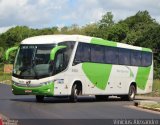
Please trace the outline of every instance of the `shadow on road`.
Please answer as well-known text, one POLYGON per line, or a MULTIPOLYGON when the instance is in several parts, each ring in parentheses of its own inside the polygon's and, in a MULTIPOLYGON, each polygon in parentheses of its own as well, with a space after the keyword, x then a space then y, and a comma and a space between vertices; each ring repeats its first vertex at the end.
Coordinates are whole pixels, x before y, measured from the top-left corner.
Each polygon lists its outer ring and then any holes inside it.
MULTIPOLYGON (((79 97, 78 99, 78 103, 83 103, 98 102, 121 102, 123 101, 119 98, 109 98, 109 99, 105 101, 106 100, 102 101, 98 101, 93 97, 79 97)), ((51 97, 47 97, 45 98, 43 103, 71 103, 69 100, 69 98, 59 98, 51 97)), ((36 103, 36 99, 34 98, 17 98, 13 99, 9 99, 12 101, 19 102, 21 102, 36 103)))

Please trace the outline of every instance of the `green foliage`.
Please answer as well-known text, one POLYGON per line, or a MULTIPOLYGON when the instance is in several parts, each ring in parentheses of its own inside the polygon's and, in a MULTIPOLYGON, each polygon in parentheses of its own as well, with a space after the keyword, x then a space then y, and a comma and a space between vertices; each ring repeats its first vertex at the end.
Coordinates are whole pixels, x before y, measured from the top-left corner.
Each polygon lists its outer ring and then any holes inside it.
POLYGON ((0 57, 1 59, 4 53, 4 48, 2 47, 0 47, 0 57))
POLYGON ((108 40, 115 41, 123 42, 123 41, 126 37, 129 31, 129 29, 125 23, 120 23, 116 24, 109 29, 108 38, 108 40))
POLYGON ((94 34, 98 34, 96 36, 104 39, 108 39, 108 36, 111 30, 115 23, 114 24, 113 17, 114 17, 112 13, 111 12, 107 12, 107 13, 103 15, 101 20, 96 24, 96 27, 99 29, 95 31, 97 32, 94 34))
POLYGON ((103 15, 101 20, 99 22, 99 28, 101 29, 105 29, 110 27, 114 25, 113 16, 114 15, 110 12, 107 12, 107 13, 103 15))
POLYGON ((89 24, 82 28, 82 29, 84 33, 82 34, 89 36, 97 37, 98 35, 98 29, 97 24, 93 23, 95 24, 89 24))
MULTIPOLYGON (((86 25, 81 27, 75 24, 71 26, 65 26, 60 29, 57 27, 38 29, 33 29, 26 26, 19 26, 12 28, 6 32, 2 34, 0 34, 0 63, 4 62, 2 54, 3 56, 5 51, 5 50, 11 47, 19 45, 20 42, 24 39, 30 37, 39 35, 58 34, 78 34, 90 36, 104 38, 102 39, 107 39, 113 41, 121 42, 137 46, 147 47, 152 49, 154 53, 154 78, 160 78, 160 24, 155 21, 150 15, 147 11, 140 11, 135 14, 135 15, 128 17, 127 18, 116 23, 115 23, 113 19, 114 17, 112 13, 108 12, 101 17, 103 18, 96 23, 86 25)), ((14 59, 14 55, 12 55, 13 60, 14 59)))

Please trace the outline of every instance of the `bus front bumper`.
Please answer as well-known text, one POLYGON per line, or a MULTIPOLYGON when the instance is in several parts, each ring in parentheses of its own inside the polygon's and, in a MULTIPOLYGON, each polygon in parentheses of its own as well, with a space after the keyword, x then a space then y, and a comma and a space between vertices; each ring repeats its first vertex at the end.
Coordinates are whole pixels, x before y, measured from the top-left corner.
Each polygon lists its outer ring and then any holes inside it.
POLYGON ((21 87, 14 84, 12 84, 12 93, 15 95, 40 95, 49 96, 53 96, 54 94, 54 85, 55 84, 51 83, 47 85, 43 85, 39 87, 21 87))

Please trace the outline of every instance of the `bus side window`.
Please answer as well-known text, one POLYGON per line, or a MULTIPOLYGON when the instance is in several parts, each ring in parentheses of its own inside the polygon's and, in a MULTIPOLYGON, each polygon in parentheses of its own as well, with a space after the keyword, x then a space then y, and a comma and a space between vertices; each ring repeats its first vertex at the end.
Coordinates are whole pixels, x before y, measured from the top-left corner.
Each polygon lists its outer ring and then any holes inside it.
POLYGON ((122 65, 130 65, 130 50, 121 48, 119 48, 119 64, 122 65))
POLYGON ((152 53, 148 52, 142 52, 142 66, 147 67, 145 66, 150 66, 152 63, 152 53))
POLYGON ((77 64, 83 62, 90 62, 90 46, 87 44, 83 43, 79 43, 77 49, 75 56, 74 63, 75 64, 77 64))
POLYGON ((118 49, 113 47, 105 47, 105 63, 110 64, 118 64, 118 49))
POLYGON ((66 68, 65 64, 64 53, 63 51, 59 51, 56 55, 54 67, 54 71, 56 74, 62 71, 66 68))
POLYGON ((91 45, 91 62, 100 63, 104 63, 104 47, 103 46, 95 45, 91 45))
POLYGON ((131 52, 131 65, 134 66, 141 66, 141 60, 142 56, 141 55, 141 51, 133 50, 131 52))

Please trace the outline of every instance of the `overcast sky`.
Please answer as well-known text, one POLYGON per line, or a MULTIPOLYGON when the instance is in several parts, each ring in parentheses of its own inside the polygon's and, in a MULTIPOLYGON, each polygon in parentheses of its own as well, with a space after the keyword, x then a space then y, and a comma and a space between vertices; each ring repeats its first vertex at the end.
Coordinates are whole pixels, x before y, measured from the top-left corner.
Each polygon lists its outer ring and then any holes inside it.
POLYGON ((100 19, 103 14, 107 12, 111 12, 114 16, 114 20, 117 21, 121 19, 124 19, 129 16, 133 15, 139 11, 140 9, 141 11, 145 10, 149 11, 150 15, 159 22, 160 22, 160 0, 0 0, 0 33, 5 31, 9 28, 19 25, 23 25, 28 26, 34 28, 40 28, 58 26, 65 26, 65 25, 69 26, 72 24, 84 25, 89 23, 96 22, 100 19))

